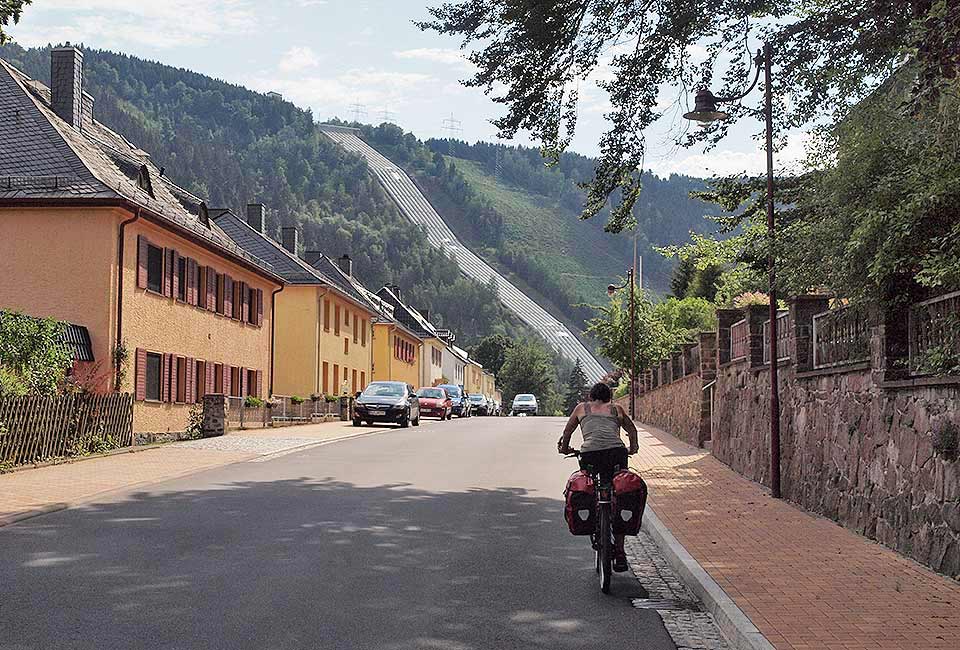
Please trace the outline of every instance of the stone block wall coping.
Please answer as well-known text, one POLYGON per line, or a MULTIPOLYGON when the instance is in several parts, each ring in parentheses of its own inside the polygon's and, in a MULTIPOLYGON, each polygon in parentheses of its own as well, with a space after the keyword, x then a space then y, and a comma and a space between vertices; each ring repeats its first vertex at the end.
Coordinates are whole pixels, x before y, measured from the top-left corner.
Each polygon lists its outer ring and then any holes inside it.
POLYGON ((880 382, 880 387, 884 389, 906 389, 930 386, 960 386, 960 377, 956 376, 932 376, 930 377, 919 377, 910 379, 898 380, 892 380, 880 382))
POLYGON ((871 370, 871 365, 869 361, 863 361, 861 362, 853 363, 818 369, 798 372, 794 375, 798 379, 810 379, 829 375, 842 374, 860 371, 871 370))

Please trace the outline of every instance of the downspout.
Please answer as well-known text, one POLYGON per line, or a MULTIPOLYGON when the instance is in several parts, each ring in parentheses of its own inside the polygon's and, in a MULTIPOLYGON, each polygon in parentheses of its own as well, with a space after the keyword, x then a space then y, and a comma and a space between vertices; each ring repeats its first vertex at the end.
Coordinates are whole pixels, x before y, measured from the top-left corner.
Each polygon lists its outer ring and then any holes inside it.
POLYGON ((280 288, 274 290, 271 294, 271 344, 270 367, 270 377, 268 398, 272 398, 274 386, 274 372, 276 349, 275 345, 276 299, 277 294, 284 290, 285 285, 281 284, 280 288))
POLYGON ((115 351, 122 346, 123 290, 124 235, 126 226, 139 220, 141 215, 141 209, 137 208, 135 215, 131 218, 121 222, 119 226, 118 243, 118 261, 116 323, 116 339, 114 351, 112 353, 112 359, 115 371, 114 391, 120 391, 121 365, 116 359, 115 351))

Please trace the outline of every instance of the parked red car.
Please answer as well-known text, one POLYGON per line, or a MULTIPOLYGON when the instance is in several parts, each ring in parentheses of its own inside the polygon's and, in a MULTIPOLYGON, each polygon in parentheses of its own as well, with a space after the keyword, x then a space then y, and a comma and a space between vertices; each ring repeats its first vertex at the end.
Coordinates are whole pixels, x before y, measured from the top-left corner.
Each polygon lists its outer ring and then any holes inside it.
POLYGON ((452 417, 452 402, 448 394, 443 388, 433 387, 422 387, 417 392, 420 409, 420 415, 424 417, 433 417, 443 420, 450 420, 452 417))

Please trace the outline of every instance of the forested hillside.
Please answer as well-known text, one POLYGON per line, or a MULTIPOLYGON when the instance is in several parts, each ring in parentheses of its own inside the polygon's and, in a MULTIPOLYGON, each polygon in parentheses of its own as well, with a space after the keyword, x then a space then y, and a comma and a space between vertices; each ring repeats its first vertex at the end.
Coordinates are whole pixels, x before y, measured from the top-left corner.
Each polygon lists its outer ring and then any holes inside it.
MULTIPOLYGON (((429 308, 438 324, 456 330, 464 343, 498 332, 517 335, 519 325, 510 320, 491 289, 463 278, 455 263, 427 245, 416 229, 398 212, 359 158, 347 155, 318 131, 313 114, 286 102, 189 71, 102 50, 85 49, 85 90, 95 98, 94 116, 152 155, 171 179, 218 207, 229 207, 241 214, 246 202, 261 201, 269 207, 268 228, 276 235, 281 225, 302 225, 304 248, 321 250, 334 257, 347 252, 355 259, 355 272, 372 290, 390 281, 401 285, 416 307, 429 308)), ((25 50, 13 44, 0 47, 0 56, 34 78, 49 84, 50 48, 25 50)))
MULTIPOLYGON (((625 273, 632 261, 633 243, 631 234, 612 235, 603 231, 606 214, 584 222, 578 219, 584 196, 577 184, 591 177, 594 160, 575 154, 564 154, 558 167, 547 169, 537 149, 481 143, 470 145, 462 141, 430 140, 423 142, 393 124, 363 128, 365 138, 398 164, 405 166, 454 230, 488 260, 513 274, 579 327, 594 311, 581 305, 604 303, 606 285, 625 273)), ((704 231, 710 224, 702 217, 708 210, 704 204, 689 197, 690 191, 704 189, 701 180, 676 175, 664 180, 648 173, 644 178, 644 190, 636 210, 639 225, 638 250, 643 259, 644 284, 655 292, 667 292, 674 263, 653 251, 653 247, 686 242, 691 230, 704 231)))

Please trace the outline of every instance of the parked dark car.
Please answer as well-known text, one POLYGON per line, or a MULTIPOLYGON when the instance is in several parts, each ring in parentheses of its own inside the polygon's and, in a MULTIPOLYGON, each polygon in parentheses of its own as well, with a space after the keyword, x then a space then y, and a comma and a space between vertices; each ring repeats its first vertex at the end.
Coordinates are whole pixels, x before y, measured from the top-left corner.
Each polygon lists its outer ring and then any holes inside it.
POLYGON ((489 406, 485 397, 481 394, 469 394, 468 399, 470 403, 472 413, 481 416, 485 416, 489 414, 489 406))
POLYGON ((452 402, 449 395, 446 390, 440 387, 422 387, 417 392, 421 417, 435 417, 441 420, 448 420, 452 418, 452 402))
POLYGON ((451 399, 452 407, 452 414, 460 418, 469 417, 471 413, 470 403, 461 387, 456 385, 441 385, 437 387, 446 390, 451 399))
POLYGON ((364 422, 369 425, 378 422, 396 423, 403 427, 419 425, 420 414, 419 401, 413 387, 402 382, 390 381, 371 382, 355 400, 353 420, 353 426, 359 426, 364 422))

